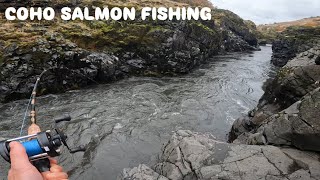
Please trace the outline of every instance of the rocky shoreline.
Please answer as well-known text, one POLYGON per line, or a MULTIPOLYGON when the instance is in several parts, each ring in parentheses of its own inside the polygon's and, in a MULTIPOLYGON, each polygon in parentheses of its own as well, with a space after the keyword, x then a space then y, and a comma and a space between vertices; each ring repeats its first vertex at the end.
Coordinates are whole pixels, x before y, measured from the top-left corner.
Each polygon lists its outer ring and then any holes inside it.
MULTIPOLYGON (((267 81, 265 87, 265 93, 262 97, 256 109, 249 112, 248 116, 235 120, 229 135, 229 143, 219 142, 209 134, 201 134, 188 131, 181 131, 175 132, 171 139, 164 147, 159 159, 159 163, 152 168, 143 165, 130 169, 125 169, 119 179, 186 179, 221 179, 236 180, 240 179, 253 180, 259 179, 272 180, 313 180, 320 179, 320 123, 319 119, 320 115, 319 109, 320 105, 320 68, 319 64, 320 54, 320 45, 317 37, 312 37, 312 42, 302 48, 308 46, 307 50, 301 52, 295 51, 282 57, 272 61, 276 65, 281 67, 276 76, 267 81)), ((281 51, 285 52, 297 45, 298 40, 290 44, 285 40, 274 42, 274 58, 281 51)))
POLYGON ((187 131, 177 131, 172 137, 168 143, 164 147, 160 156, 160 162, 152 169, 143 164, 131 169, 125 169, 122 175, 117 179, 133 180, 157 180, 208 179, 247 180, 255 180, 259 179, 272 180, 314 180, 320 178, 320 169, 319 154, 311 152, 305 152, 295 149, 286 147, 264 146, 236 144, 230 144, 223 142, 216 141, 210 134, 200 134, 187 131))
MULTIPOLYGON (((304 52, 297 54, 294 58, 287 61, 286 65, 280 68, 276 76, 266 84, 265 93, 262 97, 256 109, 250 112, 248 116, 237 120, 233 126, 229 138, 230 142, 239 141, 243 143, 256 144, 290 145, 305 150, 320 151, 319 144, 315 139, 319 138, 319 122, 317 118, 320 115, 318 111, 319 107, 320 67, 316 62, 320 55, 320 44, 316 42, 313 47, 304 52)), ((283 44, 284 48, 287 49, 289 45, 283 44)))

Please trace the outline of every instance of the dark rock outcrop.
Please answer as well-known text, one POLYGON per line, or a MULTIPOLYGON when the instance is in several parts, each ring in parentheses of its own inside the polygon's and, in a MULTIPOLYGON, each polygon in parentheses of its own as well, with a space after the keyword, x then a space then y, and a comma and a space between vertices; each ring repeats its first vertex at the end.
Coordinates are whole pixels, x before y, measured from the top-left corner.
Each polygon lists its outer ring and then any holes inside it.
POLYGON ((291 59, 295 57, 297 52, 298 52, 294 45, 292 44, 294 44, 293 40, 284 39, 280 39, 273 42, 272 47, 272 49, 274 53, 272 59, 272 63, 276 66, 282 67, 283 66, 291 59))
POLYGON ((320 35, 320 27, 314 27, 316 28, 308 27, 292 27, 290 28, 289 28, 285 31, 279 34, 277 38, 278 39, 273 42, 273 52, 272 63, 277 66, 282 67, 287 64, 288 61, 294 58, 298 54, 306 51, 314 46, 314 45, 319 44, 320 40, 319 33, 320 35))
POLYGON ((280 148, 272 146, 257 146, 229 144, 217 141, 209 134, 200 134, 187 131, 178 131, 172 137, 168 143, 164 147, 158 164, 152 169, 144 165, 140 165, 131 169, 125 169, 122 175, 117 179, 135 179, 139 180, 146 179, 155 180, 160 179, 164 180, 168 179, 181 180, 214 179, 222 179, 235 180, 244 179, 248 180, 265 179, 269 180, 274 179, 284 179, 288 180, 305 179, 320 179, 320 168, 319 155, 315 153, 301 151, 289 148, 280 148))
POLYGON ((18 44, 14 43, 4 49, 3 59, 7 62, 2 64, 1 68, 0 85, 0 99, 3 101, 8 101, 27 97, 32 88, 37 76, 36 75, 41 73, 44 69, 48 70, 43 79, 39 87, 40 94, 62 92, 67 89, 72 89, 86 86, 95 83, 95 81, 106 82, 110 82, 117 79, 121 76, 121 71, 119 67, 119 60, 117 57, 103 53, 97 53, 89 52, 78 47, 73 43, 62 38, 56 40, 52 34, 52 39, 38 39, 35 44, 27 44, 24 46, 29 46, 22 49, 18 44))

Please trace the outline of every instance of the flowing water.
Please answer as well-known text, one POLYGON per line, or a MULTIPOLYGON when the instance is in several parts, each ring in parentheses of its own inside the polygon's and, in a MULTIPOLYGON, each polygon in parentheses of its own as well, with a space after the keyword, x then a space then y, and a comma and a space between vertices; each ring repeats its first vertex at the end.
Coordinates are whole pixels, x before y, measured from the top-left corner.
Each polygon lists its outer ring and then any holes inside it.
MULTIPOLYGON (((52 119, 56 116, 68 113, 73 117, 73 122, 60 125, 69 137, 70 145, 84 144, 87 148, 87 152, 71 155, 64 150, 64 154, 59 157, 59 161, 69 173, 72 179, 114 179, 124 168, 136 166, 141 163, 153 165, 156 161, 163 145, 170 137, 173 131, 180 129, 186 129, 199 132, 211 132, 217 139, 225 141, 228 132, 234 120, 246 113, 257 105, 259 99, 263 93, 262 86, 272 70, 270 60, 272 52, 270 47, 261 47, 263 50, 250 53, 235 53, 211 58, 207 64, 203 65, 188 75, 177 77, 151 78, 147 77, 134 77, 107 85, 101 85, 81 90, 73 91, 58 95, 50 95, 38 98, 38 121, 43 130, 52 127, 52 119)), ((0 105, 0 137, 7 138, 18 136, 27 99, 0 105)), ((1 178, 6 176, 7 166, 1 161, 1 178)))

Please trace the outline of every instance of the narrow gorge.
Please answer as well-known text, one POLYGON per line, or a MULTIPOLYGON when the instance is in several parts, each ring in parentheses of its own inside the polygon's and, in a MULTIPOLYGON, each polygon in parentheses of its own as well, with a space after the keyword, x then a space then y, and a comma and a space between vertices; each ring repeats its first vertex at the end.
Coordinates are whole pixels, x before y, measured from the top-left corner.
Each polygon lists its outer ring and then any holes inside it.
MULTIPOLYGON (((82 0, 72 1, 59 0, 42 3, 33 0, 9 2, 5 0, 0 0, 0 13, 8 7, 50 6, 60 10, 63 6, 87 8, 91 10, 97 7, 134 7, 141 10, 142 5, 160 7, 212 7, 212 20, 166 21, 148 19, 144 21, 140 17, 133 21, 85 21, 77 20, 68 22, 58 19, 51 21, 9 21, 0 18, 0 139, 14 138, 18 136, 25 109, 36 79, 43 70, 47 71, 39 85, 37 103, 38 122, 42 129, 52 128, 54 117, 64 114, 70 114, 73 120, 62 124, 62 128, 68 135, 70 145, 84 144, 87 148, 84 153, 70 155, 64 147, 58 160, 71 179, 166 180, 220 179, 227 180, 320 180, 320 111, 320 25, 315 27, 291 26, 276 33, 272 28, 278 24, 257 27, 252 21, 244 20, 231 11, 216 8, 207 0, 192 1, 176 0, 154 1, 131 0, 120 3, 116 0, 106 1, 101 0, 89 1, 82 0)), ((0 159, 0 179, 6 179, 9 166, 0 159)))

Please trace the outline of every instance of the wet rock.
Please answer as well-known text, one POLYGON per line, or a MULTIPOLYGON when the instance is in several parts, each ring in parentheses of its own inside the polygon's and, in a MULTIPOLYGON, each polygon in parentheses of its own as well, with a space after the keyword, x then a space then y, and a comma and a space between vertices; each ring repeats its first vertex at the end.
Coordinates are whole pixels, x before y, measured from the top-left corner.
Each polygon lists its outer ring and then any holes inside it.
POLYGON ((135 69, 141 69, 145 68, 145 64, 146 62, 142 59, 131 59, 133 60, 128 60, 127 63, 128 65, 135 69))
POLYGON ((249 132, 252 129, 250 119, 249 117, 242 117, 244 118, 239 118, 235 120, 229 134, 228 135, 229 142, 233 142, 239 136, 245 132, 249 132))
POLYGON ((102 82, 109 82, 116 78, 115 76, 115 72, 118 66, 118 58, 114 56, 105 54, 103 53, 92 53, 85 58, 80 60, 81 61, 86 62, 86 66, 85 75, 91 78, 96 79, 102 82))
MULTIPOLYGON (((272 146, 256 146, 229 144, 217 141, 209 134, 201 134, 188 131, 180 131, 175 133, 164 147, 159 162, 155 167, 153 172, 147 172, 146 175, 157 173, 169 179, 181 180, 188 179, 232 179, 236 180, 241 179, 251 180, 262 179, 290 179, 294 179, 301 176, 302 178, 307 177, 315 179, 319 178, 317 171, 320 167, 318 154, 291 149, 283 149, 272 146)), ((121 179, 125 179, 131 176, 124 172, 121 179)), ((130 170, 134 172, 141 167, 141 165, 130 170)))

